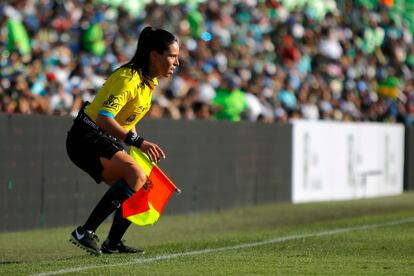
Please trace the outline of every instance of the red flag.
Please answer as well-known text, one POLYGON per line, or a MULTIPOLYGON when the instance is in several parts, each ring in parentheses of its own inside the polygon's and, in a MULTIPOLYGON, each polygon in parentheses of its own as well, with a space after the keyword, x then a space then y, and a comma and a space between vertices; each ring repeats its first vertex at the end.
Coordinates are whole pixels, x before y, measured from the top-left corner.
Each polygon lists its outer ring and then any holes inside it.
POLYGON ((144 170, 146 172, 148 179, 146 185, 125 201, 122 205, 123 217, 126 218, 136 224, 143 226, 155 223, 161 215, 165 206, 171 195, 174 191, 181 192, 174 184, 162 171, 155 163, 149 160, 148 156, 135 147, 131 147, 130 154, 144 170))

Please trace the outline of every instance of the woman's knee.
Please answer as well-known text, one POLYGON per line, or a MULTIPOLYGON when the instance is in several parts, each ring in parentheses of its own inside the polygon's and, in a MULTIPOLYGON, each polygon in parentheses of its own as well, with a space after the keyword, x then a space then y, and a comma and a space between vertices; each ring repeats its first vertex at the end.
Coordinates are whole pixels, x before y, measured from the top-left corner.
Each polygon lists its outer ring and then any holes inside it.
POLYGON ((127 178, 126 180, 133 190, 137 191, 142 187, 143 187, 147 180, 147 177, 144 170, 141 168, 137 166, 134 166, 134 168, 132 168, 131 172, 127 178))
POLYGON ((102 158, 101 159, 104 168, 102 174, 103 179, 109 184, 114 183, 122 179, 126 181, 131 188, 137 191, 145 184, 147 177, 144 170, 128 155, 121 152, 117 152, 110 160, 102 158))

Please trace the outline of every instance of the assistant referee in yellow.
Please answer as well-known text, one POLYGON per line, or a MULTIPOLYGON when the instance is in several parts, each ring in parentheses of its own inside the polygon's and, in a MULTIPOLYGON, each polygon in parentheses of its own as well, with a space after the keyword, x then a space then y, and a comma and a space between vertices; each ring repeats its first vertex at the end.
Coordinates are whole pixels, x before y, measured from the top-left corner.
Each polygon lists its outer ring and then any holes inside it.
POLYGON ((145 139, 135 130, 135 126, 150 109, 152 94, 158 83, 157 78, 162 77, 170 77, 179 63, 179 42, 177 37, 165 30, 146 27, 141 31, 135 55, 130 61, 113 72, 90 104, 86 103, 80 111, 67 135, 66 147, 70 159, 80 168, 86 172, 98 183, 104 181, 110 187, 96 206, 84 224, 76 228, 70 235, 71 242, 93 254, 98 255, 105 253, 137 253, 143 250, 126 246, 121 239, 131 223, 122 217, 122 211, 121 204, 146 183, 147 179, 144 171, 124 149, 124 144, 136 146, 149 155, 150 159, 155 162, 166 156, 163 150, 156 144, 145 139), (99 225, 115 210, 114 220, 107 238, 100 247, 95 232, 99 225))

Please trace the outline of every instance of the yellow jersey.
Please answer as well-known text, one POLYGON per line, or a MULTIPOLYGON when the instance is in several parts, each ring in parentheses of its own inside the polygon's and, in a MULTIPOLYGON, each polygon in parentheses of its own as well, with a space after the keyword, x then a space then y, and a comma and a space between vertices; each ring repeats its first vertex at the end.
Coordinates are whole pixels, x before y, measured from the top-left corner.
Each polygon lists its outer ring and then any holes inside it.
POLYGON ((97 94, 91 104, 86 107, 85 112, 94 122, 99 114, 113 118, 127 131, 130 131, 144 116, 147 113, 151 106, 152 93, 158 82, 156 78, 149 80, 151 86, 145 83, 141 74, 127 67, 122 67, 111 74, 97 94))

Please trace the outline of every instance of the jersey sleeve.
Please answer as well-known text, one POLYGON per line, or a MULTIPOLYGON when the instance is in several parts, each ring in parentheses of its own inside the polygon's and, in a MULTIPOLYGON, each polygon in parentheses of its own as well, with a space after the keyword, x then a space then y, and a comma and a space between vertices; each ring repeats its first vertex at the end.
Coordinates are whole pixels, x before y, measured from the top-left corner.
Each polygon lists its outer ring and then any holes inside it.
POLYGON ((114 118, 127 102, 131 100, 135 97, 134 88, 134 83, 127 78, 121 77, 108 84, 108 91, 107 96, 104 100, 98 112, 98 114, 114 118))

